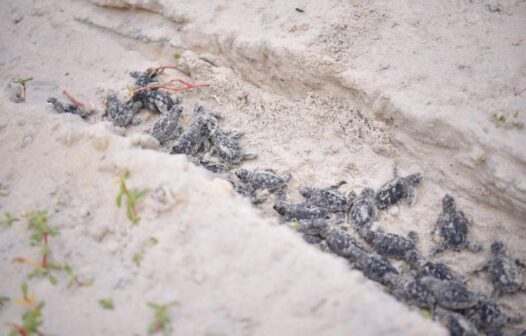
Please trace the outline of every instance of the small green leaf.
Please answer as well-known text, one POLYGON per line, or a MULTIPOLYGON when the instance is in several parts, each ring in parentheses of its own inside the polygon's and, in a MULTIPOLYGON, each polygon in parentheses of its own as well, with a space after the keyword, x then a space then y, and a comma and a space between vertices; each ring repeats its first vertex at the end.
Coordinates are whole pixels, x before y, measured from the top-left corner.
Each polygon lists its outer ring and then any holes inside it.
POLYGON ((114 310, 114 304, 112 299, 110 298, 99 299, 99 303, 104 309, 109 310, 114 310))
POLYGON ((125 180, 129 178, 130 177, 130 173, 129 170, 126 170, 124 174, 124 177, 123 177, 125 180))
POLYGON ((175 53, 174 56, 178 61, 181 57, 181 54, 179 53, 175 53))
POLYGON ((145 196, 149 191, 148 189, 145 189, 140 191, 134 195, 134 200, 136 201, 145 196))
POLYGON ((119 193, 116 199, 116 204, 118 208, 120 208, 122 204, 122 199, 123 193, 119 193))
POLYGON ((23 292, 23 297, 26 298, 28 297, 28 287, 27 283, 23 283, 21 286, 22 294, 23 292))
POLYGON ((49 280, 52 285, 56 285, 57 284, 57 280, 54 276, 50 275, 49 276, 49 280))

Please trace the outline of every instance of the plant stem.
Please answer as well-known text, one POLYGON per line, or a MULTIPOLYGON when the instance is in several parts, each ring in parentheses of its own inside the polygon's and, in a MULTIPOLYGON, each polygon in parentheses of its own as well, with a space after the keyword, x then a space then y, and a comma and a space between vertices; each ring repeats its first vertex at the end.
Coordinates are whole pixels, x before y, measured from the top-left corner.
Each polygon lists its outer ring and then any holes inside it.
POLYGON ((48 254, 47 250, 48 246, 48 232, 44 232, 43 234, 44 244, 46 251, 43 255, 42 263, 42 267, 47 270, 48 262, 48 254))
POLYGON ((85 109, 85 104, 81 102, 77 99, 72 96, 65 90, 64 89, 63 93, 73 104, 83 109, 85 109))
POLYGON ((207 87, 210 85, 205 83, 201 84, 190 84, 185 82, 181 80, 171 80, 171 81, 167 83, 151 85, 142 87, 137 89, 133 91, 133 95, 134 94, 147 90, 158 89, 163 89, 171 91, 178 92, 195 88, 207 87), (174 87, 166 84, 168 84, 172 82, 177 82, 175 81, 180 82, 185 84, 185 86, 179 87, 174 87))
POLYGON ((187 71, 181 69, 181 68, 174 66, 162 66, 155 68, 151 69, 150 74, 151 75, 157 72, 161 73, 166 69, 173 69, 177 70, 185 75, 189 77, 191 77, 191 74, 187 71))

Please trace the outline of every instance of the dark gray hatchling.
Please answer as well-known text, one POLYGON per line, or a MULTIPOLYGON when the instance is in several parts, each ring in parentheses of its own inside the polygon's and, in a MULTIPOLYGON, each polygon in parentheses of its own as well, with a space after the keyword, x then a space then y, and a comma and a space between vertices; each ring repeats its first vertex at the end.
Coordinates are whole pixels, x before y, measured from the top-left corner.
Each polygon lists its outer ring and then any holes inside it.
MULTIPOLYGON (((172 109, 173 106, 180 103, 179 98, 173 99, 171 97, 168 93, 159 89, 148 89, 135 93, 133 97, 133 101, 142 103, 142 106, 154 112, 165 113, 172 109)), ((131 72, 130 75, 136 79, 133 89, 136 90, 145 87, 145 86, 158 84, 156 79, 158 74, 157 72, 152 72, 151 68, 143 72, 131 72)))
POLYGON ((237 139, 243 135, 242 133, 232 132, 226 132, 217 127, 212 130, 210 135, 212 154, 218 157, 223 163, 231 165, 240 163, 241 161, 257 159, 257 154, 245 153, 237 139))
POLYGON ((326 239, 329 233, 330 229, 328 224, 325 219, 314 219, 310 220, 300 220, 299 225, 297 231, 302 234, 305 241, 311 244, 316 244, 320 243, 326 239))
POLYGON ((182 132, 182 128, 179 125, 179 118, 181 114, 183 109, 181 105, 175 105, 167 112, 162 114, 159 119, 155 123, 150 132, 151 135, 158 140, 161 144, 167 141, 175 139, 182 132))
POLYGON ((359 251, 366 252, 349 233, 339 229, 333 229, 328 232, 326 239, 328 248, 332 252, 337 255, 348 259, 360 254, 359 251))
POLYGON ((432 277, 427 276, 420 279, 420 283, 428 290, 432 293, 437 303, 442 307, 455 310, 469 308, 475 306, 479 300, 479 295, 469 290, 463 283, 456 281, 442 280, 432 277))
POLYGON ((347 212, 351 206, 356 196, 356 195, 353 191, 345 195, 338 190, 338 188, 347 182, 342 181, 335 185, 325 188, 303 187, 299 188, 299 193, 305 198, 308 203, 326 209, 331 212, 347 212))
POLYGON ((526 291, 526 287, 523 283, 521 269, 526 267, 522 262, 509 256, 506 252, 505 248, 502 242, 495 241, 491 246, 491 252, 492 256, 489 260, 485 262, 479 267, 472 272, 475 273, 483 270, 488 273, 494 289, 492 297, 497 297, 504 293, 515 293, 519 291, 526 291))
POLYGON ((352 249, 350 259, 353 266, 362 271, 365 276, 372 280, 380 283, 389 288, 399 288, 402 280, 398 271, 389 261, 388 259, 374 252, 370 253, 363 250, 352 249))
POLYGON ((442 201, 442 212, 437 220, 436 225, 433 231, 433 236, 438 231, 439 235, 441 239, 441 243, 432 250, 431 254, 433 255, 444 251, 450 249, 458 251, 464 249, 466 249, 472 252, 479 252, 483 249, 480 245, 468 241, 468 228, 471 224, 462 211, 456 208, 455 200, 449 195, 445 195, 442 201))
POLYGON ((308 203, 295 203, 287 201, 285 194, 282 190, 277 190, 276 197, 273 209, 286 219, 288 220, 295 219, 301 220, 302 219, 308 219, 325 218, 329 212, 326 209, 318 207, 308 203))
POLYGON ((104 116, 108 118, 115 126, 120 127, 125 127, 132 123, 135 116, 140 110, 142 108, 142 104, 139 102, 129 101, 124 103, 119 100, 116 95, 111 95, 107 97, 106 104, 107 105, 104 116))
POLYGON ((399 175, 397 170, 395 167, 394 174, 394 179, 382 186, 377 192, 375 197, 377 209, 386 209, 390 206, 395 204, 402 200, 407 199, 410 206, 413 205, 416 199, 416 191, 415 187, 422 181, 422 175, 418 173, 403 177, 399 175))
POLYGON ((210 133, 217 127, 218 121, 217 119, 218 115, 214 113, 206 112, 202 106, 199 106, 194 109, 194 120, 189 128, 182 136, 178 143, 172 149, 172 154, 184 154, 194 156, 202 149, 206 152, 209 148, 210 133))
POLYGON ((520 323, 523 319, 520 317, 509 317, 501 308, 496 301, 485 297, 482 297, 476 305, 463 311, 463 315, 471 321, 477 327, 482 330, 492 330, 490 331, 498 330, 508 322, 515 323, 520 323))
POLYGON ((365 227, 369 227, 376 218, 377 214, 377 210, 375 198, 375 193, 373 189, 369 188, 363 189, 358 198, 354 201, 350 211, 350 219, 351 223, 355 228, 359 229, 365 227))
POLYGON ((433 313, 435 305, 435 300, 433 294, 426 288, 420 283, 420 279, 418 278, 411 279, 407 281, 400 281, 401 286, 393 290, 393 294, 397 299, 420 308, 424 308, 428 309, 433 313))
POLYGON ((464 282, 464 278, 449 268, 446 264, 424 257, 415 249, 407 251, 404 259, 411 268, 416 271, 416 277, 421 277, 430 276, 442 280, 451 280, 455 281, 464 282))
POLYGON ((408 239, 399 235, 390 233, 384 233, 380 231, 374 231, 368 228, 362 228, 358 230, 359 235, 379 254, 386 257, 402 260, 405 259, 407 252, 416 248, 415 244, 418 239, 417 233, 413 231, 409 232, 408 239))
POLYGON ((253 204, 259 204, 263 202, 267 199, 267 195, 262 194, 258 190, 254 189, 251 185, 240 183, 229 177, 227 179, 231 184, 233 188, 237 193, 250 199, 253 204))
POLYGON ((444 308, 437 307, 435 310, 436 315, 442 320, 444 321, 451 336, 481 336, 483 335, 474 324, 461 314, 452 311, 444 308))
POLYGON ((236 170, 235 174, 240 180, 250 185, 257 190, 266 190, 273 191, 285 187, 288 182, 292 179, 292 175, 290 173, 283 176, 279 176, 275 171, 271 169, 261 170, 255 170, 251 171, 243 168, 236 170))
POLYGON ((49 97, 47 101, 49 103, 51 103, 55 111, 59 113, 68 113, 77 115, 84 119, 86 119, 95 112, 93 111, 88 111, 76 105, 72 104, 64 104, 53 97, 49 97))

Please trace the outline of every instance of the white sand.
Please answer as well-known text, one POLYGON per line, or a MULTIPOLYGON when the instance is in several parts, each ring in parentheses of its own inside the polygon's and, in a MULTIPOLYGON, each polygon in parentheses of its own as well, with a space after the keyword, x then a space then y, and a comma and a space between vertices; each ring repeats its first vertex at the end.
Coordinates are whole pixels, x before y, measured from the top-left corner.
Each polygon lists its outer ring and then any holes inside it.
MULTIPOLYGON (((380 288, 348 268, 343 261, 317 251, 287 230, 261 218, 272 214, 268 203, 260 213, 231 192, 229 187, 179 158, 138 148, 156 146, 151 137, 136 134, 148 130, 156 116, 143 113, 144 123, 128 130, 129 139, 113 134, 121 132, 102 125, 89 126, 74 116, 56 116, 45 103, 47 96, 59 96, 63 88, 100 108, 103 96, 112 89, 124 96, 131 81, 127 73, 154 65, 175 63, 174 52, 184 52, 179 64, 191 70, 194 81, 211 83, 211 88, 183 94, 186 126, 196 102, 225 113, 224 125, 247 132, 242 145, 261 156, 246 167, 270 167, 295 174, 289 189, 292 198, 299 184, 326 185, 344 179, 354 191, 366 185, 377 187, 390 178, 395 162, 404 173, 422 171, 426 177, 413 210, 403 206, 381 216, 379 225, 391 232, 419 231, 424 252, 432 245, 427 237, 440 210, 440 198, 448 191, 474 219, 473 239, 487 246, 496 238, 505 241, 512 254, 525 259, 526 172, 525 129, 495 127, 490 114, 503 111, 511 121, 515 110, 523 111, 516 119, 525 123, 526 92, 516 96, 513 90, 526 87, 525 2, 510 1, 488 4, 471 4, 461 1, 434 2, 421 8, 394 1, 271 3, 267 1, 194 1, 182 3, 147 1, 95 1, 125 7, 128 3, 150 11, 97 7, 82 1, 5 1, 0 4, 0 79, 3 88, 15 77, 33 76, 26 105, 8 101, 9 89, 0 96, 0 208, 16 213, 44 207, 54 212, 53 221, 63 230, 56 242, 57 259, 67 258, 81 274, 96 278, 95 287, 66 290, 64 277, 55 289, 44 280, 32 280, 30 286, 46 301, 44 330, 52 334, 118 335, 144 332, 151 314, 144 302, 180 300, 172 315, 177 335, 292 334, 403 334, 442 333, 441 329, 382 293, 380 288), (132 173, 131 185, 155 190, 140 207, 145 219, 133 228, 113 202, 118 190, 112 179, 128 167, 132 173), (152 235, 160 244, 148 249, 140 269, 131 262, 133 254, 143 249, 152 235), (115 312, 102 311, 96 300, 111 295, 118 305, 115 312)), ((28 246, 28 233, 22 224, 0 231, 1 280, 0 294, 18 298, 18 287, 29 271, 27 266, 9 263, 14 256, 28 256, 36 250, 28 246)), ((478 265, 485 255, 446 253, 443 258, 461 272, 478 265)), ((22 310, 11 303, 0 309, 0 328, 17 319, 22 310)), ((525 295, 503 298, 504 307, 518 311, 526 309, 525 295)), ((477 278, 472 284, 488 292, 488 283, 477 278)))

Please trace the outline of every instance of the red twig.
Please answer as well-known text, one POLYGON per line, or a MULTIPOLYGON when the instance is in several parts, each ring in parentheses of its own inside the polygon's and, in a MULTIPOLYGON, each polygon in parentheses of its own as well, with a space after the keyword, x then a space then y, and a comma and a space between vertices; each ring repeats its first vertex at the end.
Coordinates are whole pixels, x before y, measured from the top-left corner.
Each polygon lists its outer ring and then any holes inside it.
POLYGON ((83 109, 85 109, 86 108, 85 104, 81 102, 77 99, 72 96, 65 90, 64 89, 63 93, 73 104, 83 109))
POLYGON ((22 102, 25 102, 26 100, 26 87, 25 83, 23 84, 22 85, 23 92, 22 95, 22 102))
POLYGON ((165 83, 155 84, 153 85, 149 85, 133 90, 133 94, 135 94, 146 90, 159 89, 163 89, 171 91, 178 92, 196 88, 207 87, 210 85, 206 83, 198 84, 191 84, 182 80, 178 79, 173 79, 165 83), (170 84, 174 82, 178 82, 184 84, 183 86, 177 87, 170 85, 170 84))
MULTIPOLYGON (((48 265, 48 252, 46 251, 43 256, 42 261, 42 268, 47 269, 48 265)), ((44 232, 43 235, 44 241, 44 245, 47 250, 48 242, 48 232, 44 232)))
POLYGON ((164 73, 162 72, 166 69, 173 69, 177 70, 185 75, 189 77, 191 77, 191 76, 190 72, 187 71, 175 66, 162 66, 151 69, 150 70, 150 75, 151 75, 157 72, 160 73, 164 73))
POLYGON ((22 327, 13 323, 8 323, 8 324, 11 328, 16 330, 17 333, 21 336, 28 336, 28 334, 25 328, 22 327))

